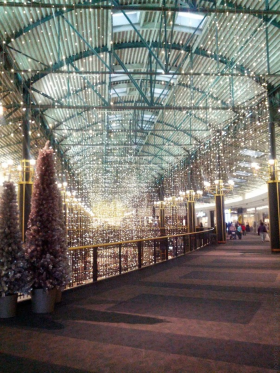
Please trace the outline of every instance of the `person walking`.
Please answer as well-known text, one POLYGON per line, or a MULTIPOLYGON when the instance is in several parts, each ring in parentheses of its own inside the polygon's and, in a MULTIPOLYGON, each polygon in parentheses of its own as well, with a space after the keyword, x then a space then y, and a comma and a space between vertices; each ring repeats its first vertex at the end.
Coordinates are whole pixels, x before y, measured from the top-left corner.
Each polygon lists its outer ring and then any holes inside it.
POLYGON ((229 236, 231 240, 234 239, 236 239, 236 228, 234 224, 231 224, 229 228, 228 229, 229 236))
POLYGON ((237 234, 239 239, 242 239, 242 229, 240 224, 238 223, 237 222, 236 234, 237 234))
POLYGON ((267 230, 263 222, 261 220, 260 225, 258 229, 258 235, 262 238, 260 239, 264 242, 266 237, 267 231, 267 230))
POLYGON ((243 222, 241 225, 241 227, 243 235, 244 237, 246 234, 246 228, 243 222))

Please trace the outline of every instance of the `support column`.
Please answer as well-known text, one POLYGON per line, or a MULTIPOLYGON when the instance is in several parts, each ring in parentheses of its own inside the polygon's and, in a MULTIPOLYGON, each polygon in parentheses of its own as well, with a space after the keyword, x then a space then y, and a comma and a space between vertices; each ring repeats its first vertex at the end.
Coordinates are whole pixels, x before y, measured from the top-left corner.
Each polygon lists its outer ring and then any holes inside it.
POLYGON ((172 200, 171 212, 172 216, 171 218, 172 220, 172 224, 173 228, 176 227, 177 227, 178 221, 178 211, 176 198, 173 202, 172 200))
POLYGON ((214 228, 215 227, 214 218, 214 210, 211 210, 210 213, 210 227, 214 228))
POLYGON ((195 202, 193 201, 189 201, 188 199, 187 206, 188 224, 188 232, 190 233, 195 232, 195 226, 196 228, 195 219, 195 202))
POLYGON ((215 194, 216 214, 216 227, 217 241, 219 244, 226 243, 226 235, 225 222, 224 203, 224 197, 223 193, 219 194, 215 194))
MULTIPOLYGON (((165 213, 164 194, 164 190, 162 185, 159 190, 159 194, 160 206, 159 204, 160 213, 159 220, 160 218, 159 224, 160 232, 160 236, 166 236, 165 225, 165 213)), ((160 240, 160 256, 161 260, 168 260, 168 239, 164 239, 160 240)))
POLYGON ((159 220, 160 218, 159 224, 160 232, 160 236, 165 236, 165 213, 164 202, 162 201, 160 201, 160 213, 159 220))
POLYGON ((154 205, 152 208, 152 215, 154 222, 155 220, 156 214, 155 207, 154 205))
POLYGON ((186 211, 185 220, 185 226, 188 227, 188 212, 187 201, 185 204, 185 213, 186 211))
POLYGON ((30 163, 30 121, 31 117, 30 108, 30 95, 28 91, 24 90, 23 95, 23 100, 27 107, 24 116, 22 126, 23 141, 22 144, 22 155, 20 176, 19 185, 19 201, 20 223, 20 229, 22 236, 22 241, 25 242, 25 234, 27 227, 28 222, 31 209, 31 204, 32 186, 33 184, 32 179, 33 175, 33 171, 32 167, 30 163))
POLYGON ((279 202, 280 188, 280 183, 276 180, 273 181, 268 181, 268 190, 269 212, 270 242, 272 254, 273 253, 275 253, 279 252, 280 254, 280 239, 279 235, 280 231, 279 224, 279 208, 280 200, 279 202))
POLYGON ((271 253, 280 253, 280 236, 279 238, 280 230, 280 203, 279 196, 280 188, 279 190, 278 170, 278 166, 276 158, 276 152, 275 129, 275 123, 277 112, 277 107, 274 107, 270 99, 268 99, 269 105, 269 128, 270 150, 269 171, 268 190, 269 212, 270 239, 271 253))
POLYGON ((160 213, 159 220, 160 218, 159 224, 160 232, 160 236, 165 236, 166 232, 165 231, 165 214, 164 197, 164 193, 163 186, 161 186, 159 192, 159 197, 160 203, 159 210, 160 208, 160 213))

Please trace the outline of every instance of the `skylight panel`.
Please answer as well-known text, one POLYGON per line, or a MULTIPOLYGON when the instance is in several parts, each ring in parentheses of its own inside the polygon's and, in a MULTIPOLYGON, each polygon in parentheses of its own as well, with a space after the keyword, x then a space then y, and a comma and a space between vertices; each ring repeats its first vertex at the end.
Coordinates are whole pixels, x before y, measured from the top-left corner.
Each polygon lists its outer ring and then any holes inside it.
POLYGON ((185 12, 178 12, 178 15, 174 25, 181 26, 192 29, 197 29, 202 30, 204 22, 205 21, 202 22, 205 16, 201 14, 197 13, 185 12))
POLYGON ((157 97, 162 96, 160 97, 164 97, 168 94, 168 90, 161 89, 159 88, 155 88, 154 92, 154 96, 157 97))
MULTIPOLYGON (((158 75, 156 76, 156 80, 160 81, 164 81, 172 83, 175 83, 177 79, 178 75, 174 75, 173 74, 172 79, 170 75, 167 75, 163 74, 163 71, 159 69, 157 69, 157 72, 162 74, 163 75, 158 75)), ((175 71, 170 71, 170 73, 172 73, 175 71)))
POLYGON ((253 174, 251 173, 249 173, 245 171, 237 171, 233 174, 243 176, 249 176, 253 174))
POLYGON ((146 112, 145 114, 144 112, 143 118, 148 121, 151 120, 152 120, 152 119, 154 116, 155 115, 151 112, 146 112))
POLYGON ((239 165, 240 167, 244 167, 252 169, 251 168, 251 163, 249 162, 240 162, 239 165))
POLYGON ((241 154, 249 156, 256 158, 263 156, 265 153, 258 151, 247 149, 243 149, 245 150, 240 151, 240 155, 241 154))
POLYGON ((129 80, 128 75, 124 74, 112 74, 111 77, 111 81, 114 82, 126 80, 129 80))
POLYGON ((112 128, 116 128, 121 126, 119 122, 112 122, 111 125, 112 128))
MULTIPOLYGON (((130 23, 123 13, 114 13, 112 17, 113 28, 123 26, 128 26, 128 25, 132 28, 131 24, 130 23)), ((130 20, 134 25, 139 23, 140 11, 133 11, 129 12, 130 11, 126 12, 125 13, 130 20)))
MULTIPOLYGON (((246 182, 246 180, 238 178, 233 178, 231 179, 235 182, 233 183, 242 183, 246 182)), ((236 185, 235 186, 236 188, 236 185)))
POLYGON ((108 120, 110 121, 114 121, 118 119, 120 120, 122 119, 122 115, 118 114, 109 115, 111 114, 108 115, 108 120))
POLYGON ((127 94, 127 88, 113 88, 115 89, 111 89, 110 94, 111 92, 111 97, 114 97, 123 96, 127 94))

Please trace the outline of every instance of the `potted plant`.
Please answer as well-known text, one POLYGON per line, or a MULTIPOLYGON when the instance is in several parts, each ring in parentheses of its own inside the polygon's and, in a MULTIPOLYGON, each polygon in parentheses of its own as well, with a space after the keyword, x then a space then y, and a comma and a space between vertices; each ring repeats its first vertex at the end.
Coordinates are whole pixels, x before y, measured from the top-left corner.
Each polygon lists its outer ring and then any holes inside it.
POLYGON ((0 208, 1 219, 0 222, 0 318, 6 318, 16 316, 16 309, 18 292, 23 292, 28 286, 28 277, 27 264, 25 258, 24 251, 22 247, 21 236, 19 228, 19 213, 17 203, 16 191, 13 182, 9 181, 3 183, 3 190, 0 208))
POLYGON ((26 245, 25 249, 33 280, 32 289, 32 308, 34 313, 46 313, 53 312, 56 295, 56 289, 65 286, 70 279, 69 272, 69 264, 67 254, 65 231, 63 227, 59 189, 58 188, 55 173, 55 167, 53 150, 49 146, 49 142, 47 142, 44 148, 40 150, 37 162, 36 175, 34 183, 31 201, 31 209, 26 236, 26 245))

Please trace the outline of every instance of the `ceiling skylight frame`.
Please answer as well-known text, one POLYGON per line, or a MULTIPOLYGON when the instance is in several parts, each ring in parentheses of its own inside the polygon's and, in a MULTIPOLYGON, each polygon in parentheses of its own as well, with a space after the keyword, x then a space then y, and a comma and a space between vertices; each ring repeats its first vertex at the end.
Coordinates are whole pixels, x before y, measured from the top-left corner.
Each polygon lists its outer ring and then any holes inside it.
POLYGON ((249 156, 253 158, 259 158, 266 154, 263 152, 251 149, 244 149, 240 151, 240 154, 249 156))
POLYGON ((178 12, 175 22, 174 26, 184 27, 184 28, 192 30, 202 31, 205 21, 202 20, 205 18, 205 15, 200 13, 182 12, 178 12))
POLYGON ((113 12, 112 19, 113 32, 115 32, 121 27, 130 27, 132 31, 134 29, 126 17, 127 16, 134 25, 135 25, 139 24, 140 20, 140 15, 141 11, 127 11, 126 13, 125 11, 125 16, 122 12, 118 12, 114 13, 113 12))

